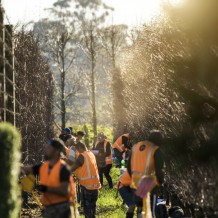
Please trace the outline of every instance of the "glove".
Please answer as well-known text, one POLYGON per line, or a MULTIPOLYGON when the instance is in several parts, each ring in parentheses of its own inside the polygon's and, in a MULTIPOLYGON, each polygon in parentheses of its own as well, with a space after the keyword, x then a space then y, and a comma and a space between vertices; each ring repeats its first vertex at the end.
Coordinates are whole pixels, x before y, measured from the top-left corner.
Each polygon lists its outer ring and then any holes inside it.
POLYGON ((47 190, 47 186, 43 185, 37 185, 36 188, 39 192, 46 192, 47 190))

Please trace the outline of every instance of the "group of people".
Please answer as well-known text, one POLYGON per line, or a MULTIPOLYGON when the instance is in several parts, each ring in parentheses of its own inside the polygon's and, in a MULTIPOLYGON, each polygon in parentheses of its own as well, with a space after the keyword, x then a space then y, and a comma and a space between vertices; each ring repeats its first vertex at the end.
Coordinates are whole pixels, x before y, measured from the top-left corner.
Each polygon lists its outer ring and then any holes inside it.
MULTIPOLYGON (((156 186, 162 184, 163 180, 163 159, 159 147, 162 143, 162 134, 158 131, 152 131, 145 141, 139 142, 132 146, 132 135, 127 133, 119 137, 112 146, 103 132, 98 133, 97 141, 94 144, 92 149, 88 149, 85 144, 81 142, 85 132, 80 131, 73 135, 71 128, 65 128, 59 137, 49 141, 45 149, 45 162, 34 166, 23 166, 21 170, 27 174, 31 173, 39 177, 40 184, 36 186, 42 196, 42 203, 44 207, 43 214, 43 218, 63 218, 72 217, 73 210, 72 209, 76 202, 76 198, 82 198, 81 203, 85 217, 92 218, 96 217, 96 204, 98 197, 99 191, 103 186, 103 177, 104 175, 108 183, 108 188, 112 189, 114 186, 110 173, 112 166, 114 156, 116 160, 116 166, 121 167, 124 154, 128 154, 128 160, 126 165, 126 169, 122 169, 122 173, 116 187, 121 196, 128 207, 126 217, 133 217, 135 208, 137 206, 137 214, 139 218, 143 213, 149 214, 150 208, 149 192, 156 186), (146 179, 152 179, 152 185, 143 197, 136 194, 138 189, 146 190, 146 179), (75 181, 78 181, 81 196, 77 196, 75 181)), ((152 217, 151 214, 145 217, 152 217)))

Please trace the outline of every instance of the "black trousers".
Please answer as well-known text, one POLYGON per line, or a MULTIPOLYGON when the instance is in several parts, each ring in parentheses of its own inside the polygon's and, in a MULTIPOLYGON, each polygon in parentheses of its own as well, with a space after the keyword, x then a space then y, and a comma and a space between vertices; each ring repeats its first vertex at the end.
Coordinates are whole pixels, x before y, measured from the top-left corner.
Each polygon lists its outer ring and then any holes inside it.
POLYGON ((82 203, 83 205, 85 218, 95 218, 96 216, 96 204, 98 197, 98 190, 88 190, 85 188, 81 186, 81 190, 83 197, 83 201, 82 203))
POLYGON ((69 218, 71 217, 71 213, 70 206, 69 202, 64 202, 66 203, 62 203, 54 205, 53 205, 46 207, 45 208, 42 213, 42 217, 45 218, 69 218))
POLYGON ((120 168, 121 168, 121 162, 123 159, 123 155, 122 157, 123 153, 121 152, 116 148, 114 148, 114 154, 116 158, 116 166, 120 168))
POLYGON ((108 184, 109 184, 109 188, 113 188, 113 184, 112 179, 110 175, 110 171, 112 167, 112 164, 108 164, 108 165, 105 166, 107 167, 100 168, 98 169, 99 171, 100 182, 103 187, 103 174, 107 180, 108 184))

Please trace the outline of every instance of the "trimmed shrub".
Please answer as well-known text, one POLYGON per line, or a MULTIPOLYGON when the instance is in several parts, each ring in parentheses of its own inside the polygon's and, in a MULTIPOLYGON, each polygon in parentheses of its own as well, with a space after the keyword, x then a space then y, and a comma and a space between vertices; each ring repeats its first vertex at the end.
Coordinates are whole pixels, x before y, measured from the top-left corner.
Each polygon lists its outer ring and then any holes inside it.
POLYGON ((1 167, 0 168, 0 194, 1 198, 0 205, 0 216, 6 218, 16 218, 19 216, 20 206, 20 191, 18 183, 19 169, 20 169, 19 164, 20 159, 21 155, 20 151, 21 145, 21 137, 19 133, 11 124, 7 123, 0 123, 0 155, 1 153, 0 163, 1 167))

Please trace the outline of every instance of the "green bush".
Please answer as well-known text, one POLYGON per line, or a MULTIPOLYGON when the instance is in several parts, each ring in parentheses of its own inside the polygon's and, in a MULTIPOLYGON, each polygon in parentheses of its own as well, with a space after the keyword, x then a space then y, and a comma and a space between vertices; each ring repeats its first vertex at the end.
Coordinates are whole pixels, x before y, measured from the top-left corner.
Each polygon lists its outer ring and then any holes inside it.
POLYGON ((19 169, 19 163, 21 155, 20 151, 21 143, 21 137, 17 130, 9 123, 0 123, 0 152, 1 156, 0 161, 0 195, 1 199, 0 204, 0 213, 1 217, 8 218, 16 218, 19 216, 20 206, 20 191, 18 183, 19 169))
MULTIPOLYGON (((108 127, 98 126, 98 133, 100 132, 104 132, 106 134, 107 138, 107 140, 109 140, 112 145, 113 141, 112 127, 108 127)), ((94 134, 92 126, 90 124, 86 124, 86 126, 88 130, 88 136, 89 144, 92 148, 93 142, 94 144, 93 137, 94 139, 94 134)), ((83 130, 83 131, 85 130, 83 125, 75 125, 73 126, 73 130, 76 134, 77 131, 83 130)))

